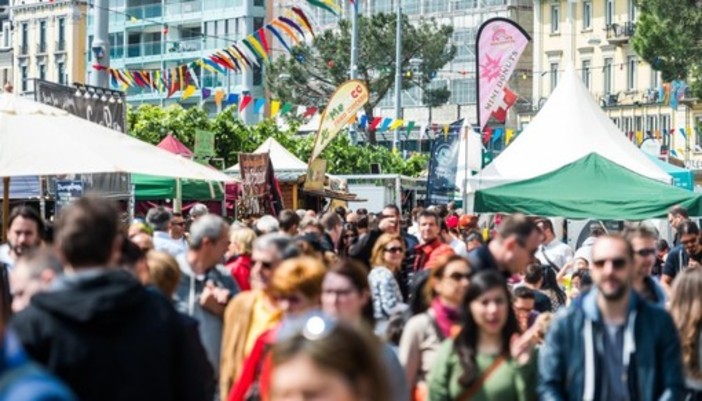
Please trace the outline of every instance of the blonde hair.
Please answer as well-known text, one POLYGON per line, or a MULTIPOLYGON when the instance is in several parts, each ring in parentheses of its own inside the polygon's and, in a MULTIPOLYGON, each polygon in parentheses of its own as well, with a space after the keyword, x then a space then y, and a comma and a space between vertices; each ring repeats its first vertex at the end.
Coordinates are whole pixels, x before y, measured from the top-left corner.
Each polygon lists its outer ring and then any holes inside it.
POLYGON ((245 255, 251 255, 253 247, 253 242, 257 239, 256 233, 252 229, 244 227, 232 227, 230 234, 230 241, 238 247, 240 254, 245 255))
POLYGON ((146 256, 147 260, 147 263, 152 283, 164 293, 168 298, 172 297, 178 285, 181 276, 180 269, 176 260, 170 255, 166 253, 158 251, 149 251, 146 256))
POLYGON ((394 241, 399 241, 401 245, 400 245, 404 253, 406 251, 404 242, 402 238, 399 234, 386 234, 381 235, 376 241, 373 247, 370 260, 372 267, 381 266, 385 266, 384 255, 385 247, 390 243, 394 241))
POLYGON ((321 298, 322 284, 326 271, 324 264, 317 258, 302 256, 283 261, 274 271, 271 281, 271 287, 274 293, 282 295, 290 295, 297 292, 301 293, 306 297, 312 300, 321 298))
POLYGON ((674 321, 680 335, 683 359, 685 370, 691 375, 697 378, 702 378, 702 373, 698 358, 700 327, 702 320, 702 298, 699 297, 702 292, 702 272, 698 269, 688 269, 678 274, 674 282, 670 304, 670 313, 674 321))

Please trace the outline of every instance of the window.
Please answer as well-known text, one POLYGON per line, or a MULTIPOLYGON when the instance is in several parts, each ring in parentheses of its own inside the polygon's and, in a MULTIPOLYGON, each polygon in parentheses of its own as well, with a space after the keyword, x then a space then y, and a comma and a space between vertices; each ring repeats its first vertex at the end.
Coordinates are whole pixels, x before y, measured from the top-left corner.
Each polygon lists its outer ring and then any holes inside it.
POLYGON ((59 18, 58 21, 58 37, 59 47, 62 51, 65 44, 65 18, 59 18))
POLYGON ((551 91, 555 90, 558 84, 559 64, 557 63, 551 63, 550 66, 550 73, 551 91))
POLYGON ((393 11, 393 5, 391 0, 375 0, 373 3, 373 12, 383 12, 387 13, 393 11))
POLYGON ((475 78, 471 79, 457 79, 451 81, 451 95, 450 104, 467 104, 476 102, 475 85, 475 78))
POLYGON ((655 89, 657 89, 660 85, 660 74, 658 71, 651 69, 650 82, 650 88, 655 89))
POLYGON ((445 13, 449 11, 448 0, 428 0, 425 4, 425 13, 445 13))
POLYGON ((263 76, 262 69, 259 65, 254 67, 253 76, 253 84, 254 86, 258 86, 262 85, 263 81, 263 76))
POLYGON ((633 131, 633 122, 632 117, 624 117, 623 120, 623 131, 626 133, 633 131))
POLYGON ((47 24, 46 20, 42 20, 39 24, 39 43, 41 53, 46 51, 46 30, 47 24))
POLYGON ((628 17, 628 22, 635 22, 637 17, 637 11, 636 0, 628 0, 628 7, 627 11, 628 17))
POLYGON ((605 95, 608 94, 612 94, 613 90, 613 58, 605 58, 604 61, 603 73, 604 75, 604 91, 605 95))
POLYGON ((638 61, 636 56, 628 56, 627 59, 627 90, 631 91, 636 89, 637 85, 636 80, 636 73, 638 61))
POLYGON ((403 10, 402 10, 404 14, 411 15, 415 15, 420 14, 421 10, 421 7, 420 0, 404 0, 402 4, 403 10))
POLYGON ((20 67, 21 81, 21 91, 25 93, 28 89, 28 68, 25 64, 20 67))
POLYGON ((458 30, 454 31, 453 38, 453 43, 456 47, 456 53, 453 61, 463 61, 474 60, 474 53, 473 49, 475 45, 475 37, 476 31, 469 29, 467 30, 458 30))
POLYGON ((46 65, 44 64, 40 64, 39 67, 39 79, 44 80, 46 80, 46 65))
POLYGON ((560 19, 560 5, 552 5, 551 8, 551 33, 559 33, 560 25, 559 27, 560 19))
POLYGON ((28 23, 22 23, 21 34, 21 54, 25 54, 27 53, 28 39, 28 23))
POLYGON ((63 62, 58 62, 57 65, 57 70, 58 80, 57 80, 59 84, 64 84, 65 86, 67 79, 65 69, 65 63, 63 62))
POLYGON ((664 114, 660 116, 660 128, 658 129, 664 130, 668 130, 670 126, 670 120, 671 116, 668 114, 664 114))
POLYGON ((588 90, 591 88, 591 60, 583 60, 582 65, 582 79, 585 86, 588 90))
POLYGON ((584 1, 583 4, 583 29, 585 30, 592 29, 592 2, 590 1, 584 1))
POLYGON ((615 0, 605 0, 605 20, 606 26, 611 26, 614 22, 615 4, 615 0))
POLYGON ((452 10, 467 10, 471 9, 476 8, 477 4, 476 5, 476 0, 453 0, 452 3, 452 10))

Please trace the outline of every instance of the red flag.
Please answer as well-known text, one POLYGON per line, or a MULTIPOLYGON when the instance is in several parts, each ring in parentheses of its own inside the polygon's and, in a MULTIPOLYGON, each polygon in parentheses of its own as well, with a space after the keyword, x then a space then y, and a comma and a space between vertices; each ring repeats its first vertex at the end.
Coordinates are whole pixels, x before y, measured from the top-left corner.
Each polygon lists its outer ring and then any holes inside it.
POLYGON ((483 131, 483 133, 482 140, 484 145, 487 145, 491 140, 493 131, 492 128, 488 127, 485 127, 483 131))
POLYGON ((496 109, 491 113, 492 117, 496 120, 501 123, 505 123, 507 115, 508 110, 517 102, 518 96, 507 87, 503 88, 503 95, 501 100, 496 109))
POLYGON ((306 118, 314 116, 318 109, 315 107, 307 107, 304 114, 303 113, 303 118, 306 118))
POLYGON ((241 101, 241 103, 239 107, 239 111, 242 111, 242 113, 251 102, 252 100, 252 96, 247 94, 248 95, 244 95, 241 101))
POLYGON ((369 128, 371 131, 375 130, 382 120, 382 118, 380 117, 375 117, 372 121, 369 127, 369 128))

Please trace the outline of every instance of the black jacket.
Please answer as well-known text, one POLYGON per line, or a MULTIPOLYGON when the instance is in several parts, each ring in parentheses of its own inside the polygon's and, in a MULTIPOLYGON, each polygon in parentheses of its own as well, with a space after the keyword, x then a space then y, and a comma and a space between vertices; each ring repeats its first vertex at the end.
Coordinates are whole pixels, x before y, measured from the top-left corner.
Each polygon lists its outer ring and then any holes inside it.
POLYGON ((168 300, 161 295, 146 289, 127 272, 118 270, 96 269, 60 279, 54 290, 35 295, 27 309, 15 316, 11 323, 29 355, 65 382, 82 401, 103 400, 205 400, 207 396, 202 374, 195 369, 195 351, 186 333, 186 326, 168 300))

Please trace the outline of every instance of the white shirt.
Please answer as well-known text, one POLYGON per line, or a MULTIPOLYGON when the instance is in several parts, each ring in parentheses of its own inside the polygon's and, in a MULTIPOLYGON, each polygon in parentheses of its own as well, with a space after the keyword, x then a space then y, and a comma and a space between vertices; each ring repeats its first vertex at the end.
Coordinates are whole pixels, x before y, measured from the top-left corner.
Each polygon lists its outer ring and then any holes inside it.
POLYGON ((453 238, 450 244, 449 244, 456 254, 462 257, 467 258, 468 258, 468 253, 467 248, 465 242, 462 241, 458 239, 453 238))
POLYGON ((554 238, 551 242, 540 247, 536 254, 536 256, 543 265, 550 265, 549 261, 556 266, 560 270, 567 263, 573 259, 574 251, 567 245, 554 238))
POLYGON ((10 269, 14 266, 14 262, 10 255, 10 249, 9 244, 4 244, 0 245, 0 264, 4 264, 8 266, 9 270, 10 269))
POLYGON ((155 231, 153 235, 153 241, 155 250, 167 253, 174 257, 175 257, 186 252, 187 248, 187 244, 184 238, 178 239, 172 239, 168 233, 163 231, 155 231))

